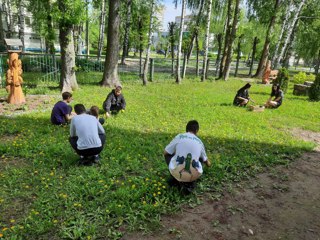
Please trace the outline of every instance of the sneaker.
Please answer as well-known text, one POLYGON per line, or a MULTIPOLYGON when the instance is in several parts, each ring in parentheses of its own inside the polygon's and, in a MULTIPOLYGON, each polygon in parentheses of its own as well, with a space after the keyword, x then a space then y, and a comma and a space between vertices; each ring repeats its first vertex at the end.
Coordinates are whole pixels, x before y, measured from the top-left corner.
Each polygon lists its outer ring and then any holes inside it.
POLYGON ((95 155, 93 159, 93 163, 96 164, 100 164, 100 156, 99 155, 95 155))

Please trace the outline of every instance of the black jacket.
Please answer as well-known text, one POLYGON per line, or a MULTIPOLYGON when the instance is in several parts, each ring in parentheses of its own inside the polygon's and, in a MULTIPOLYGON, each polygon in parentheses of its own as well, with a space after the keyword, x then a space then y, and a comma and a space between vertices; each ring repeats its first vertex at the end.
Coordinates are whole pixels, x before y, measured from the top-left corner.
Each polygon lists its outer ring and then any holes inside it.
POLYGON ((116 97, 115 90, 112 90, 108 95, 106 99, 103 103, 103 108, 106 112, 110 113, 110 109, 112 108, 117 109, 125 109, 126 105, 126 103, 123 95, 121 93, 118 97, 117 95, 116 97))

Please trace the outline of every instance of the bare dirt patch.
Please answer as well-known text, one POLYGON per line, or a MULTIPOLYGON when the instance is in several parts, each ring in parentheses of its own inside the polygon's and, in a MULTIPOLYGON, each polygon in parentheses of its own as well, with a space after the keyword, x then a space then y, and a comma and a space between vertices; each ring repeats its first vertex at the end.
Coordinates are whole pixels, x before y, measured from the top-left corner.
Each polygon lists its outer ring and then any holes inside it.
POLYGON ((192 209, 185 207, 178 215, 164 216, 161 221, 162 227, 158 231, 151 234, 133 233, 125 235, 122 239, 210 239, 225 240, 252 239, 271 240, 275 239, 306 240, 320 240, 320 153, 319 149, 320 139, 320 133, 317 133, 295 129, 292 134, 307 141, 313 141, 319 145, 314 151, 305 153, 287 166, 278 166, 270 169, 253 179, 229 186, 219 198, 213 199, 208 196, 202 196, 203 204, 192 209))
POLYGON ((7 103, 6 98, 0 98, 0 115, 10 116, 39 110, 39 111, 49 109, 47 108, 52 108, 52 101, 57 98, 56 96, 42 95, 27 95, 26 98, 26 103, 22 104, 18 104, 16 105, 7 103))

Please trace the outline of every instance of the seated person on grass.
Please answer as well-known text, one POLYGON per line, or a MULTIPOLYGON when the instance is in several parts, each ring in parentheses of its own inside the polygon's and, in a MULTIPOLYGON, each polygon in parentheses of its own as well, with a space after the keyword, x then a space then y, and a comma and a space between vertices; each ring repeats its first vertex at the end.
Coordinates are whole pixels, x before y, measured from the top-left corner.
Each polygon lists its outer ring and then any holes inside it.
POLYGON ((280 85, 278 84, 276 84, 272 86, 272 91, 270 97, 266 103, 265 102, 265 107, 268 108, 279 108, 277 107, 281 106, 284 96, 284 94, 282 90, 280 89, 280 85))
POLYGON ((233 102, 233 105, 238 106, 246 106, 249 101, 249 93, 248 89, 252 86, 248 83, 240 89, 238 90, 233 102))
POLYGON ((70 126, 70 136, 69 140, 71 145, 80 157, 80 164, 88 165, 92 165, 94 163, 99 163, 99 155, 103 148, 106 139, 105 134, 105 130, 99 122, 97 118, 91 115, 86 114, 86 110, 83 104, 75 104, 74 108, 77 115, 72 118, 70 126))
POLYGON ((170 185, 174 186, 178 186, 185 195, 191 193, 195 186, 195 181, 203 174, 202 162, 209 167, 211 164, 207 157, 204 146, 202 142, 197 136, 199 129, 199 125, 196 120, 192 120, 187 123, 186 128, 186 133, 182 133, 177 135, 166 147, 164 153, 165 160, 169 167, 169 170, 172 176, 169 182, 170 185))
POLYGON ((122 87, 119 85, 109 93, 106 99, 103 103, 103 108, 106 112, 106 117, 110 117, 111 115, 111 113, 116 114, 121 110, 125 110, 126 104, 124 96, 122 94, 122 87))
POLYGON ((72 107, 69 105, 67 104, 70 103, 72 100, 72 94, 68 92, 64 92, 63 94, 62 92, 62 101, 58 101, 54 106, 51 113, 51 120, 52 124, 57 125, 63 125, 68 123, 71 119, 74 114, 70 113, 72 112, 72 107))

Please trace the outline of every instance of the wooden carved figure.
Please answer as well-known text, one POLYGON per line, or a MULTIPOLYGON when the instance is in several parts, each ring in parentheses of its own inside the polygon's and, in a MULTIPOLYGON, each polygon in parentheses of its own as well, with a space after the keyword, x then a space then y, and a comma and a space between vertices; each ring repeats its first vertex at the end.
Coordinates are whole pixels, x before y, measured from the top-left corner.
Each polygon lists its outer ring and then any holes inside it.
POLYGON ((9 68, 7 71, 6 78, 6 85, 7 83, 6 89, 9 93, 8 100, 7 98, 8 103, 13 104, 18 104, 25 103, 26 101, 23 93, 21 84, 23 83, 23 80, 21 76, 22 72, 22 64, 20 59, 19 58, 18 53, 14 52, 11 52, 9 56, 8 62, 9 68))
POLYGON ((271 62, 272 61, 268 60, 266 65, 264 73, 262 79, 262 83, 265 84, 269 84, 269 79, 271 71, 271 62))

